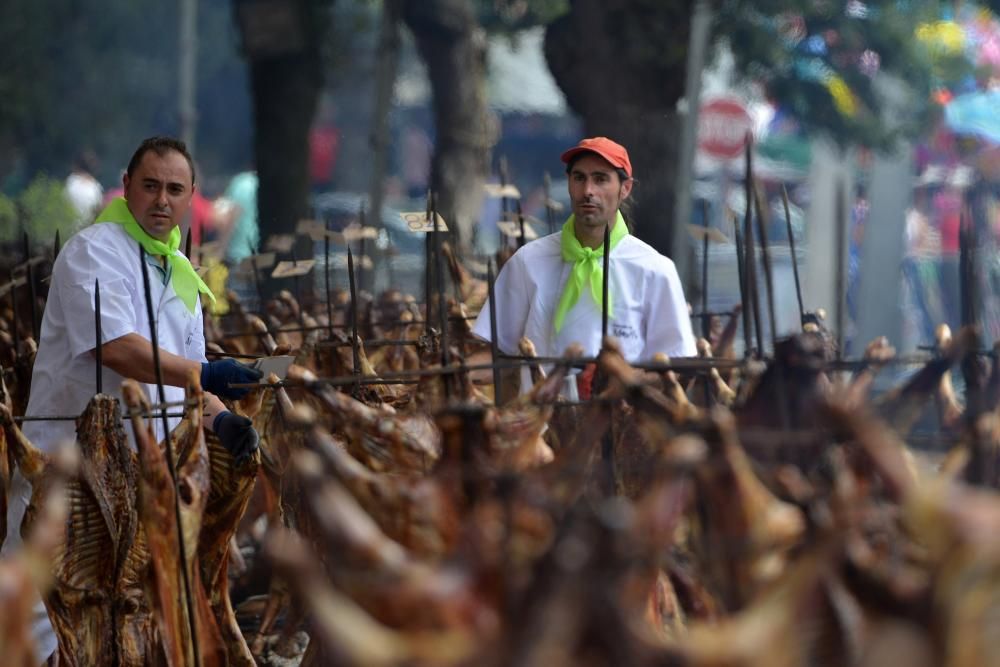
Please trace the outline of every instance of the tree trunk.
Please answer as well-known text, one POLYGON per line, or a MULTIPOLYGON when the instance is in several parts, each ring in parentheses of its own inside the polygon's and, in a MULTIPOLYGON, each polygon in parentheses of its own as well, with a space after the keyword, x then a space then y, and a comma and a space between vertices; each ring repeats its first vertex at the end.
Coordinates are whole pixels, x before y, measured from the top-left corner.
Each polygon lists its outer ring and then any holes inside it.
POLYGON ((243 44, 249 63, 254 123, 254 155, 258 179, 258 216, 262 245, 270 235, 293 233, 298 220, 308 217, 310 211, 308 162, 309 150, 309 130, 316 111, 323 78, 320 46, 327 27, 326 13, 334 0, 302 0, 277 4, 263 0, 236 0, 237 18, 242 30, 243 44))
POLYGON ((674 202, 677 195, 674 190, 680 147, 680 122, 675 105, 684 92, 686 51, 688 42, 690 2, 677 2, 675 7, 665 8, 661 0, 573 0, 570 13, 552 23, 546 32, 545 53, 552 74, 566 96, 568 103, 583 119, 587 136, 607 136, 622 144, 629 152, 636 183, 633 193, 633 209, 630 217, 637 235, 665 255, 671 256, 674 202))
POLYGON ((488 171, 490 150, 496 139, 497 129, 488 112, 485 85, 486 55, 486 35, 478 22, 470 0, 407 0, 403 9, 404 20, 413 33, 420 53, 427 66, 432 88, 436 133, 435 151, 432 162, 432 187, 437 197, 437 209, 457 235, 460 248, 468 249, 483 197, 483 186, 488 171))
POLYGON ((307 216, 309 210, 308 145, 309 129, 318 100, 319 85, 308 72, 301 58, 290 58, 281 60, 255 64, 252 69, 253 103, 255 122, 255 159, 259 180, 258 205, 261 240, 273 234, 285 234, 292 233, 298 220, 307 216))

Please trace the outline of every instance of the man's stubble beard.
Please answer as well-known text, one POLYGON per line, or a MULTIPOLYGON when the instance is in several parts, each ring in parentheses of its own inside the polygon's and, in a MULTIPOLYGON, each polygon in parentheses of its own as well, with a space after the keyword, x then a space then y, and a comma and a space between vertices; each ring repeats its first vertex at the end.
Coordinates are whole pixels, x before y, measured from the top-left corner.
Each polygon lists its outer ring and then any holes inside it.
POLYGON ((575 216, 577 221, 587 228, 594 229, 608 225, 613 225, 617 219, 617 214, 622 202, 621 191, 619 191, 619 196, 617 201, 611 210, 609 219, 605 219, 593 220, 591 215, 579 216, 575 216))

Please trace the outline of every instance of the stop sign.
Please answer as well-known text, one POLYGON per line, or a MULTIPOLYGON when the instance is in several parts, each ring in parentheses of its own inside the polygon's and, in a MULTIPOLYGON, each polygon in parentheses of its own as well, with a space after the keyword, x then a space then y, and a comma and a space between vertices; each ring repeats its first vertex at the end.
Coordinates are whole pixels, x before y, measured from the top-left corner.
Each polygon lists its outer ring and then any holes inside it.
POLYGON ((733 98, 718 98, 708 102, 700 108, 698 122, 698 147, 702 152, 719 159, 730 159, 739 156, 744 150, 748 133, 752 131, 752 120, 743 104, 733 98))

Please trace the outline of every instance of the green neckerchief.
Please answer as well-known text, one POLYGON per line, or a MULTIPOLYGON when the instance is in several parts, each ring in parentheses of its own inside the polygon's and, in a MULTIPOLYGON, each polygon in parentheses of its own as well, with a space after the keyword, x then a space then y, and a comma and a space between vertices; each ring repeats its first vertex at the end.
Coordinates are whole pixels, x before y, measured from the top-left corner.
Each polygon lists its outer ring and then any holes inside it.
MULTIPOLYGON (((604 248, 603 244, 596 249, 582 246, 575 234, 575 216, 571 215, 563 226, 561 236, 561 252, 563 261, 574 264, 556 310, 554 320, 554 328, 557 333, 561 330, 567 314, 578 301, 585 287, 589 283, 591 295, 598 306, 602 305, 603 279, 603 265, 604 248)), ((616 221, 610 233, 610 246, 612 250, 628 233, 627 226, 620 212, 616 212, 616 221)), ((612 313, 612 298, 609 290, 607 309, 612 313)))
POLYGON ((214 304, 215 298, 210 289, 198 275, 188 259, 183 254, 176 252, 179 248, 181 235, 179 227, 174 227, 165 243, 150 236, 138 223, 129 209, 125 197, 116 197, 98 216, 94 223, 109 222, 121 225, 127 233, 141 245, 148 254, 166 257, 171 266, 171 280, 175 293, 179 296, 190 312, 194 313, 199 291, 206 295, 214 304))

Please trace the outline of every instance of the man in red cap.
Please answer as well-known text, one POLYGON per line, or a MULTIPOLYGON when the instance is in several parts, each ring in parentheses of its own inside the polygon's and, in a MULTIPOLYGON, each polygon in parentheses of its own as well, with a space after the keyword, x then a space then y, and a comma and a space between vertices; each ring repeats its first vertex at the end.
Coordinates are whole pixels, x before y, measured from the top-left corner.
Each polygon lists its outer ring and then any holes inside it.
MULTIPOLYGON (((502 353, 517 354, 520 338, 530 338, 540 356, 558 356, 574 341, 582 344, 587 355, 597 355, 601 345, 603 309, 608 309, 609 334, 617 338, 628 361, 644 361, 661 352, 673 357, 696 355, 696 350, 686 303, 674 263, 629 233, 619 208, 629 195, 634 183, 631 164, 626 148, 605 137, 587 138, 561 155, 566 166, 572 213, 560 232, 538 239, 520 248, 503 267, 496 281, 497 343, 502 353), (603 269, 605 229, 610 226, 609 303, 603 304, 603 269)), ((491 338, 489 308, 485 306, 472 331, 485 340, 491 338)), ((522 392, 530 385, 522 381, 522 392)))

